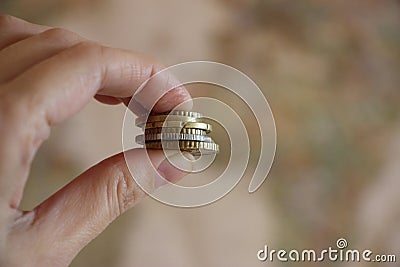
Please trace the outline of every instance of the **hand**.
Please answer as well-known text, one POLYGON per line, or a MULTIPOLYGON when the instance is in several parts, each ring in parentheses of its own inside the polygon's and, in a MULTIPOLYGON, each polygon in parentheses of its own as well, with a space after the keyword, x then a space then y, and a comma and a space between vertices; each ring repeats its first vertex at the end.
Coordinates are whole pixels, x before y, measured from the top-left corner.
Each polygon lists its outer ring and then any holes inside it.
MULTIPOLYGON (((29 23, 7 15, 0 15, 0 266, 67 266, 82 248, 105 229, 108 224, 143 198, 145 194, 133 180, 128 170, 122 153, 105 160, 85 172, 38 206, 33 211, 23 212, 18 209, 32 160, 38 148, 49 135, 51 126, 67 119, 79 111, 94 97, 101 102, 109 104, 128 103, 138 87, 155 72, 161 70, 161 66, 144 56, 123 50, 110 48, 89 41, 69 31, 29 23)), ((162 184, 160 176, 148 166, 146 152, 142 149, 134 149, 127 153, 128 160, 132 161, 148 179, 148 190, 153 190, 162 184)), ((164 95, 153 109, 159 112, 170 110, 179 103, 190 99, 190 95, 184 87, 178 87, 164 95)), ((166 180, 177 180, 186 174, 171 166, 160 151, 150 151, 150 157, 153 163, 166 180)), ((137 105, 143 109, 149 108, 148 98, 159 90, 168 90, 169 79, 165 76, 165 88, 147 86, 141 91, 137 105)))

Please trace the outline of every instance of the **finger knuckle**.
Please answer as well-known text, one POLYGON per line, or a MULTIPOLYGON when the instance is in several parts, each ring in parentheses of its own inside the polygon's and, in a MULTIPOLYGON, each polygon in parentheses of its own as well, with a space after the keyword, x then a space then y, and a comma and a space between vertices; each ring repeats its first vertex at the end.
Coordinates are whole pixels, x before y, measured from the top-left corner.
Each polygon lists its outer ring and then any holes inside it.
POLYGON ((68 30, 60 28, 52 28, 40 34, 41 37, 46 40, 55 43, 53 42, 60 43, 67 43, 67 44, 80 42, 82 38, 78 35, 68 30))
POLYGON ((7 29, 13 26, 17 20, 17 18, 7 14, 0 14, 0 29, 3 30, 7 29))
POLYGON ((97 43, 92 41, 88 41, 84 40, 84 41, 78 43, 69 48, 64 55, 68 57, 71 57, 79 61, 91 62, 99 68, 93 70, 93 77, 99 78, 99 82, 101 82, 101 77, 102 77, 101 73, 103 70, 103 61, 106 56, 105 54, 107 49, 111 49, 103 46, 97 43))
POLYGON ((71 48, 71 53, 75 54, 79 56, 85 56, 92 57, 90 56, 97 57, 101 56, 104 52, 104 47, 97 43, 92 41, 83 41, 71 48))

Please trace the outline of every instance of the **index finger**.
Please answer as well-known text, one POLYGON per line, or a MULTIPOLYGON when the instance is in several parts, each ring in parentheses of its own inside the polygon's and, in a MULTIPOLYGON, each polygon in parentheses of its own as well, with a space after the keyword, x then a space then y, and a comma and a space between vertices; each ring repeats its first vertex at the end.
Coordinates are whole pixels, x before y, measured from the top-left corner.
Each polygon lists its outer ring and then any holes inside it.
POLYGON ((29 37, 33 35, 45 31, 51 28, 47 26, 30 23, 21 19, 5 14, 0 14, 0 50, 12 44, 29 37))
MULTIPOLYGON (((130 51, 106 47, 90 42, 82 42, 36 65, 12 81, 13 87, 20 89, 13 92, 17 95, 26 95, 29 99, 36 98, 34 109, 29 112, 34 114, 38 112, 45 115, 46 120, 51 124, 61 122, 81 109, 97 94, 119 98, 131 97, 141 85, 153 75, 163 69, 160 64, 142 55, 130 51)), ((178 83, 175 79, 167 74, 157 76, 157 82, 143 88, 135 98, 144 108, 149 109, 153 106, 152 102, 155 95, 165 92, 165 96, 154 106, 154 111, 161 112, 170 110, 179 104, 191 98, 187 90, 182 86, 176 87, 178 83), (167 92, 170 88, 175 88, 174 90, 167 92)))

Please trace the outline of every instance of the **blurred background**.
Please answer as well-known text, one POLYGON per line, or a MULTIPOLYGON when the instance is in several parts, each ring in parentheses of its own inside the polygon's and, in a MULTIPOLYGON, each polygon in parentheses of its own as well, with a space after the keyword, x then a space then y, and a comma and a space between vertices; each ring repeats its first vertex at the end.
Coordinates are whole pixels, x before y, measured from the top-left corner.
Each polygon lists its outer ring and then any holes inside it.
MULTIPOLYGON (((72 266, 261 266, 255 253, 265 245, 275 249, 323 249, 335 245, 337 238, 346 238, 350 248, 371 249, 376 253, 396 254, 400 261, 400 191, 400 106, 400 2, 387 0, 329 1, 206 0, 200 1, 172 0, 164 1, 112 0, 0 0, 0 11, 37 23, 66 28, 107 45, 130 49, 156 57, 167 66, 191 60, 212 60, 228 64, 246 73, 258 84, 267 98, 275 116, 278 140, 275 162, 266 182, 254 195, 246 193, 250 177, 245 177, 235 189, 223 199, 211 205, 195 209, 182 209, 166 206, 149 198, 110 225, 105 232, 86 247, 73 262, 72 266)), ((79 114, 67 122, 54 128, 51 137, 41 148, 34 163, 21 208, 31 209, 90 166, 122 149, 121 138, 124 106, 107 106, 94 101, 79 114)), ((356 264, 323 262, 318 265, 341 266, 356 266, 356 264)), ((267 266, 287 266, 275 261, 267 266)), ((310 266, 303 262, 295 266, 310 266)), ((257 157, 252 154, 252 165, 257 157)), ((258 143, 252 139, 253 148, 258 143)), ((399 266, 387 263, 383 266, 399 266)))

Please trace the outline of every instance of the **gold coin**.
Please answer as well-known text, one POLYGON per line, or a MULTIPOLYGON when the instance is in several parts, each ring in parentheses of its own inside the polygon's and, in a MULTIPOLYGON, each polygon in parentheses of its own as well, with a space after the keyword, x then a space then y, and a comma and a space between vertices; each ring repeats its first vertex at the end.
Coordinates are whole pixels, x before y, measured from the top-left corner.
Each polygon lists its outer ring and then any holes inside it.
POLYGON ((199 112, 174 110, 174 111, 156 114, 144 114, 138 117, 135 121, 135 125, 144 129, 145 134, 136 137, 136 142, 143 145, 147 148, 152 149, 162 149, 188 151, 194 155, 209 154, 215 154, 219 152, 219 147, 207 134, 212 131, 212 125, 203 120, 203 116, 199 112))
POLYGON ((169 112, 160 113, 160 114, 165 115, 174 115, 187 116, 196 118, 200 118, 204 116, 200 113, 192 111, 175 110, 173 110, 169 112))
POLYGON ((136 143, 143 145, 144 143, 158 141, 196 141, 209 142, 213 142, 212 138, 206 135, 183 134, 179 133, 158 133, 156 134, 150 134, 140 135, 136 136, 136 140, 135 138, 136 143))
POLYGON ((169 127, 167 128, 151 128, 145 129, 145 134, 149 134, 168 133, 177 133, 188 134, 205 135, 207 134, 206 130, 191 128, 179 128, 169 127))
POLYGON ((145 128, 146 130, 152 128, 172 128, 190 128, 204 130, 208 133, 212 131, 212 126, 209 124, 201 122, 190 122, 170 121, 167 121, 163 122, 149 122, 145 124, 145 128))
POLYGON ((151 149, 156 149, 177 150, 186 151, 191 153, 195 155, 204 154, 215 154, 219 152, 219 148, 218 144, 212 142, 190 141, 157 141, 155 142, 151 142, 145 143, 145 147, 151 149))
POLYGON ((190 122, 189 121, 195 122, 198 120, 194 117, 185 116, 177 115, 151 115, 153 116, 145 117, 147 116, 139 117, 135 120, 135 125, 139 127, 141 127, 145 124, 149 122, 155 122, 174 121, 190 122))

